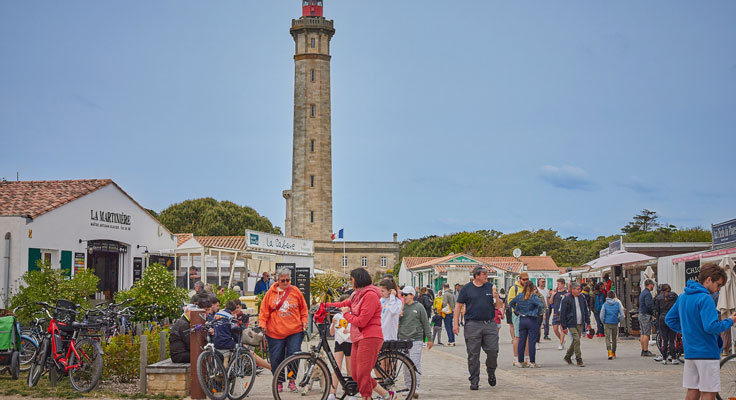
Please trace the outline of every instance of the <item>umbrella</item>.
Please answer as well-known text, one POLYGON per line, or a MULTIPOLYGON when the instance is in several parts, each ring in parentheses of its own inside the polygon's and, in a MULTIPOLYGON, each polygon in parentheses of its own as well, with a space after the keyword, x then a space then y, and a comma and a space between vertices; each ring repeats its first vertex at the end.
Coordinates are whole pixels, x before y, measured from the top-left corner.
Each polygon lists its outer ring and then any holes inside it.
POLYGON ((585 265, 589 266, 592 268, 602 268, 607 266, 618 265, 650 260, 655 257, 652 257, 637 253, 627 252, 623 250, 620 250, 587 263, 585 265))
MULTIPOLYGON (((717 307, 720 314, 723 318, 726 318, 736 311, 736 274, 734 271, 734 262, 727 256, 722 259, 719 265, 721 267, 725 270, 727 278, 725 285, 721 288, 718 300, 717 307)), ((731 335, 733 339, 734 332, 733 328, 731 328, 731 335)), ((734 352, 733 346, 734 345, 732 339, 732 352, 734 352)))

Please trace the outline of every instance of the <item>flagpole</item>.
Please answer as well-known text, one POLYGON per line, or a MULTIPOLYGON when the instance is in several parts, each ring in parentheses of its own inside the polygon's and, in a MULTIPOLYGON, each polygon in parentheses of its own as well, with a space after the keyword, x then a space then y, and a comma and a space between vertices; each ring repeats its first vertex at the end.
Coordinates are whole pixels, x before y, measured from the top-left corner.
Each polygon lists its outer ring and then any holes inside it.
MULTIPOLYGON (((343 237, 343 261, 345 258, 345 240, 343 237)), ((343 262, 343 273, 346 274, 346 264, 347 263, 343 262)))

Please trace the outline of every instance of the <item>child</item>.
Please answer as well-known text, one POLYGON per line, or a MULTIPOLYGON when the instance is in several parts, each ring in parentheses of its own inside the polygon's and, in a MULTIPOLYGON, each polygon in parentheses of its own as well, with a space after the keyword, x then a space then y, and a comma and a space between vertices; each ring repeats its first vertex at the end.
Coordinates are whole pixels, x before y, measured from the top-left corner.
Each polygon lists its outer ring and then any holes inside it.
MULTIPOLYGON (((416 389, 419 390, 421 381, 420 376, 422 371, 421 360, 423 343, 427 341, 427 349, 431 350, 434 342, 428 341, 431 334, 429 323, 429 319, 423 306, 419 303, 414 301, 415 291, 412 287, 407 285, 402 289, 402 293, 405 299, 405 304, 399 322, 399 327, 398 338, 404 340, 412 340, 413 344, 409 352, 409 357, 414 363, 419 374, 416 375, 416 389)), ((404 372, 405 385, 408 384, 408 371, 404 372)))
POLYGON ((614 291, 612 290, 607 293, 607 298, 600 311, 599 316, 603 323, 606 345, 608 353, 608 360, 615 359, 616 355, 618 328, 619 322, 624 320, 625 316, 623 308, 617 300, 614 291))
POLYGON ((398 326, 399 317, 402 310, 402 301, 397 298, 397 291, 393 280, 384 279, 378 284, 382 294, 380 301, 381 305, 381 326, 384 340, 397 340, 398 326))
POLYGON ((441 336, 443 319, 435 309, 431 322, 432 330, 432 342, 439 345, 443 345, 441 341, 441 336), (435 343, 435 338, 437 340, 435 343))
MULTIPOLYGON (((342 366, 343 359, 345 360, 347 376, 351 376, 351 366, 350 361, 352 344, 350 338, 350 330, 351 326, 344 317, 342 313, 337 313, 333 318, 330 328, 330 334, 335 337, 334 354, 335 361, 340 369, 342 366)), ((332 393, 328 396, 328 400, 336 400, 337 384, 338 380, 336 374, 333 373, 332 386, 332 393)), ((347 300, 349 296, 344 294, 339 300, 341 302, 347 300)))
POLYGON ((500 309, 495 309, 494 323, 495 322, 496 323, 498 330, 499 334, 502 325, 501 322, 502 316, 503 318, 504 312, 500 309))

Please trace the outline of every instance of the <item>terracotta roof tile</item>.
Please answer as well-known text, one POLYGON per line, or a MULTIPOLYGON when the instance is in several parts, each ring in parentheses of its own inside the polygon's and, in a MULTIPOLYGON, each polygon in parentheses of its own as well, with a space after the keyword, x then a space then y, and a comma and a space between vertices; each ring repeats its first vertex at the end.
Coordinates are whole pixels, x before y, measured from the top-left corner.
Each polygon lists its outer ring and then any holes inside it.
POLYGON ((432 260, 436 258, 437 257, 403 257, 404 266, 410 269, 417 265, 425 263, 432 260))
POLYGON ((231 249, 246 250, 246 243, 245 236, 193 236, 202 246, 207 247, 213 247, 231 249))
POLYGON ((555 271, 559 270, 559 268, 551 256, 520 256, 519 259, 527 265, 527 270, 532 271, 555 271))
POLYGON ((174 235, 177 237, 177 247, 179 247, 180 246, 193 237, 193 233, 182 233, 174 235))
POLYGON ((13 216, 26 216, 35 218, 94 191, 113 183, 111 179, 100 179, 98 180, 36 181, 12 181, 0 182, 0 215, 13 216))

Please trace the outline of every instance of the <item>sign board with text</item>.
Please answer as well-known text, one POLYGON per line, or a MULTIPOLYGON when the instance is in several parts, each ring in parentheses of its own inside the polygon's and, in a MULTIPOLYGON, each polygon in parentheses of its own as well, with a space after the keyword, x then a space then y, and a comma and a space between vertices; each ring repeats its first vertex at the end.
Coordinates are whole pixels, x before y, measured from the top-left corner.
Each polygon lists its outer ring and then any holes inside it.
POLYGON ((736 219, 712 225, 711 227, 712 233, 712 242, 714 248, 722 248, 730 244, 736 243, 736 219))
POLYGON ((314 242, 311 240, 293 238, 256 231, 246 230, 246 245, 249 250, 261 250, 271 252, 280 252, 294 254, 305 254, 312 255, 314 252, 314 242))

